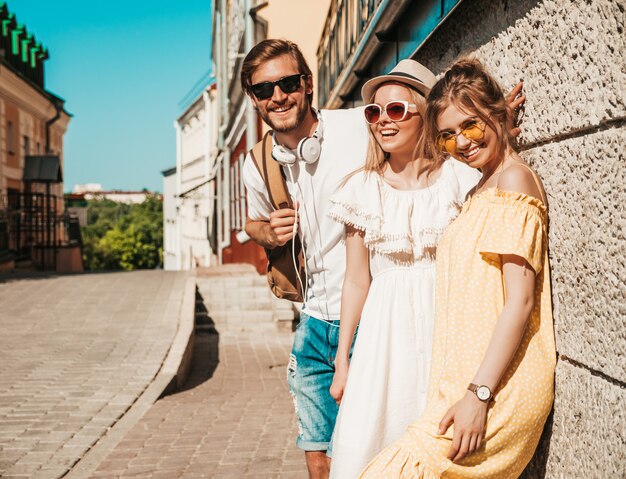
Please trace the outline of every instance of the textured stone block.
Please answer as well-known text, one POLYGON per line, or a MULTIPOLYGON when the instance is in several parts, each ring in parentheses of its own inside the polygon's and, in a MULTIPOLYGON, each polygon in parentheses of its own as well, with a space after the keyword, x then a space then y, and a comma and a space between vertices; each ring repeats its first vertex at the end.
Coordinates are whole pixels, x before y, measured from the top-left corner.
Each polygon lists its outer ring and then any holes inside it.
POLYGON ((622 387, 597 376, 589 374, 588 370, 576 366, 562 360, 557 364, 555 404, 553 414, 546 427, 536 454, 521 479, 617 478, 626 477, 626 396, 622 387))
POLYGON ((419 52, 416 59, 436 72, 441 72, 463 52, 472 53, 482 60, 505 87, 510 88, 523 77, 528 98, 521 142, 525 143, 539 141, 624 116, 626 112, 626 99, 623 92, 625 78, 624 69, 625 39, 624 28, 625 18, 623 0, 572 1, 568 0, 522 0, 514 2, 503 0, 471 0, 462 2, 457 9, 419 52))
POLYGON ((550 251, 557 345, 559 353, 626 383, 626 331, 623 324, 626 313, 626 245, 624 235, 626 220, 624 208, 626 204, 626 165, 622 151, 626 141, 626 128, 617 128, 545 145, 523 153, 524 158, 534 165, 542 178, 549 197, 550 221, 550 251))

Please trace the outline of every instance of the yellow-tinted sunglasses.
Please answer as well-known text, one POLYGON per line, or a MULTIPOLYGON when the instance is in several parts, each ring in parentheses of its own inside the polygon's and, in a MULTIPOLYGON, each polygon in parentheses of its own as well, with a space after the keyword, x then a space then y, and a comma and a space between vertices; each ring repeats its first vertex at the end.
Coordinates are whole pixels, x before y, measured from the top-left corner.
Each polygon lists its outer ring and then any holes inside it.
POLYGON ((448 132, 439 133, 436 138, 437 147, 442 151, 453 155, 457 148, 457 138, 459 134, 463 135, 468 141, 481 141, 484 137, 485 125, 481 120, 476 119, 468 121, 460 132, 456 134, 448 132))

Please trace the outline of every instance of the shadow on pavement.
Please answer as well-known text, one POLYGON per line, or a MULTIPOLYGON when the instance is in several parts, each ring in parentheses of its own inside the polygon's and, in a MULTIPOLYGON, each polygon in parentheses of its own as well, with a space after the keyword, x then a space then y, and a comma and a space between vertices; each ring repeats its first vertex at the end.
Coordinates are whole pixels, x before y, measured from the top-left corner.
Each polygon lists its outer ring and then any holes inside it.
POLYGON ((21 270, 14 270, 12 271, 0 273, 0 284, 5 283, 22 280, 39 280, 65 276, 71 276, 85 273, 59 273, 51 271, 43 271, 21 270))
MULTIPOLYGON (((195 320, 193 352, 191 368, 188 379, 181 388, 169 394, 177 393, 192 389, 198 386, 212 377, 219 363, 219 334, 216 328, 213 320, 209 315, 203 298, 196 287, 195 320)), ((169 395, 165 393, 162 397, 169 395)))
MULTIPOLYGON (((81 272, 67 272, 45 271, 25 269, 16 269, 8 272, 0 272, 0 284, 23 280, 41 280, 53 278, 79 276, 87 275, 122 274, 132 274, 139 271, 146 271, 148 270, 139 269, 131 271, 121 270, 92 270, 81 272)), ((164 271, 160 269, 154 269, 151 271, 164 271)))

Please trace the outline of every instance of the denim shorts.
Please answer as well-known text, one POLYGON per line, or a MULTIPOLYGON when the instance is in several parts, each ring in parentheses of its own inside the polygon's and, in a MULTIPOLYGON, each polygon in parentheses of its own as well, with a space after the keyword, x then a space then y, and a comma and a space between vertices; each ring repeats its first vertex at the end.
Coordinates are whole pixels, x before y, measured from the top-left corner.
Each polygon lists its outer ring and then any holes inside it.
POLYGON ((338 410, 338 406, 329 391, 334 375, 334 363, 339 337, 339 321, 323 321, 302 313, 296 332, 287 372, 289 388, 293 398, 299 426, 299 435, 296 442, 297 447, 306 451, 326 451, 330 443, 338 410))

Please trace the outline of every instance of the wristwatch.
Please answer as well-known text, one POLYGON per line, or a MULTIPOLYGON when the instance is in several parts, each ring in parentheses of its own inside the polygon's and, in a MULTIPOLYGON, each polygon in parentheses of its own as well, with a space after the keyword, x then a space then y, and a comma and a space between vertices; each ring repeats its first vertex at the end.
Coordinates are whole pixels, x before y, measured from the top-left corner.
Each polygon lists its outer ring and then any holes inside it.
POLYGON ((468 390, 474 393, 480 401, 487 403, 491 400, 493 396, 491 391, 489 387, 485 385, 478 385, 470 383, 468 387, 468 390))

